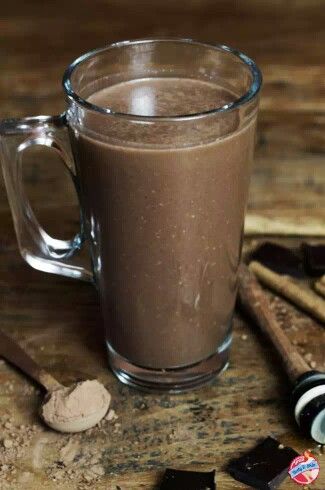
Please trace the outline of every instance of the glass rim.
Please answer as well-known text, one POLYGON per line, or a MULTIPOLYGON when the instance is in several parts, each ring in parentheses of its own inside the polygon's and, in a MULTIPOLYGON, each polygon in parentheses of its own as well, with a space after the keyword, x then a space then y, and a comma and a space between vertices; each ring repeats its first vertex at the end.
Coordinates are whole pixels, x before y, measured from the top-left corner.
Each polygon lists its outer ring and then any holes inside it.
POLYGON ((189 38, 168 37, 147 38, 121 41, 109 44, 104 47, 91 50, 75 59, 66 69, 63 76, 62 83, 65 94, 69 101, 73 101, 89 110, 106 115, 147 122, 152 121, 170 121, 193 120, 202 118, 220 113, 228 112, 237 108, 242 105, 246 104, 253 99, 259 93, 262 83, 262 74, 256 63, 245 54, 238 50, 222 44, 214 44, 197 41, 189 38), (215 108, 200 112, 188 114, 183 114, 171 116, 150 116, 133 114, 120 112, 99 106, 88 101, 76 93, 72 86, 71 77, 77 67, 89 59, 108 50, 130 45, 149 43, 155 43, 157 42, 176 42, 205 47, 210 48, 232 54, 244 63, 249 69, 252 76, 252 81, 248 90, 234 101, 215 108))

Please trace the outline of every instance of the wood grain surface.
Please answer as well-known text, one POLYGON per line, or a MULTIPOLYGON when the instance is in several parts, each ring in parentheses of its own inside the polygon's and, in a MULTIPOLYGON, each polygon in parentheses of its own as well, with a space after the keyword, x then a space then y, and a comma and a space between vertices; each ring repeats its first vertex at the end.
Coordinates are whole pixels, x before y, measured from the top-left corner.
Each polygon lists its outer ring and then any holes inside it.
MULTIPOLYGON (((206 471, 216 468, 219 490, 245 489, 244 485, 234 481, 223 469, 227 461, 255 444, 259 438, 272 434, 299 451, 309 448, 314 450, 321 463, 320 477, 309 489, 325 489, 325 459, 320 449, 300 435, 293 423, 288 403, 288 383, 271 346, 248 319, 237 312, 234 323, 234 340, 230 368, 210 385, 192 393, 175 396, 144 395, 119 384, 107 368, 96 293, 91 286, 32 270, 19 257, 4 186, 0 181, 0 328, 20 342, 33 357, 63 382, 95 376, 106 384, 113 396, 113 407, 119 418, 89 432, 71 437, 58 435, 42 426, 36 413, 42 395, 17 371, 0 360, 0 488, 12 490, 64 489, 157 490, 165 466, 206 471), (21 450, 12 449, 14 456, 9 462, 3 443, 4 438, 19 442, 34 424, 33 432, 21 450), (62 463, 62 451, 69 444, 75 447, 73 461, 62 463)), ((112 0, 28 1, 17 0, 0 5, 0 118, 59 113, 65 108, 60 79, 65 67, 79 54, 112 41, 131 38, 171 35, 191 37, 238 47, 256 60, 264 73, 255 167, 249 198, 250 234, 269 233, 268 223, 292 226, 293 234, 314 234, 312 227, 323 230, 325 215, 325 2, 321 0, 178 0, 112 0)), ((26 155, 24 168, 26 188, 41 223, 51 234, 68 239, 78 228, 77 204, 71 183, 52 153, 35 149, 26 155)), ((318 323, 302 314, 286 302, 271 295, 274 306, 286 332, 309 363, 324 370, 324 331, 318 323)), ((285 243, 297 245, 302 239, 298 237, 282 239, 285 243)), ((246 238, 246 250, 259 242, 255 238, 246 238)), ((297 485, 287 480, 280 488, 293 490, 297 485)))

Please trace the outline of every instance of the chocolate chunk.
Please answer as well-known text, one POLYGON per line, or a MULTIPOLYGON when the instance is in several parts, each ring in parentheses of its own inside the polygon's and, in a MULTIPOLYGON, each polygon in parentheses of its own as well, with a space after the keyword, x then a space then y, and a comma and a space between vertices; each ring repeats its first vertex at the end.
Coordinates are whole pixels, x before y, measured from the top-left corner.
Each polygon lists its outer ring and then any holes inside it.
POLYGON ((289 248, 270 242, 265 242, 257 247, 250 255, 249 260, 256 260, 275 272, 282 274, 289 275, 297 278, 301 278, 305 277, 303 262, 299 255, 289 248))
POLYGON ((325 274, 325 245, 312 245, 305 243, 302 246, 302 251, 303 249, 306 270, 310 275, 315 276, 320 276, 325 274))
POLYGON ((276 489, 288 475, 288 468, 291 462, 299 454, 291 448, 282 446, 278 441, 268 436, 264 441, 259 444, 253 449, 238 459, 231 461, 227 467, 227 471, 238 481, 257 489, 264 490, 276 489))
POLYGON ((161 490, 211 490, 216 490, 215 479, 215 471, 207 472, 185 471, 170 469, 166 469, 160 489, 161 490))

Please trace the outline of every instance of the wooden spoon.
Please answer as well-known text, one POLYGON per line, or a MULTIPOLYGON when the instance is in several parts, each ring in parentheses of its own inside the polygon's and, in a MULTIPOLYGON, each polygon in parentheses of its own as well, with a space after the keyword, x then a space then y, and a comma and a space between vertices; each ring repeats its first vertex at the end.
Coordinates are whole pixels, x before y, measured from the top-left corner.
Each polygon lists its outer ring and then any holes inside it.
MULTIPOLYGON (((109 406, 111 397, 105 387, 95 380, 82 382, 67 388, 57 381, 54 377, 41 367, 12 339, 5 334, 0 329, 0 355, 12 364, 21 370, 44 388, 47 392, 42 405, 43 408, 50 403, 52 397, 64 399, 65 407, 54 402, 56 412, 52 413, 50 418, 46 415, 48 411, 41 410, 41 417, 47 425, 56 430, 62 432, 78 432, 89 429, 97 424, 106 414, 109 406), (66 416, 66 407, 69 402, 68 398, 74 391, 74 397, 79 395, 78 404, 80 408, 76 416, 66 416), (95 389, 99 391, 98 404, 94 410, 94 406, 88 403, 84 396, 85 390, 79 389, 83 385, 90 390, 95 389)), ((93 403, 94 397, 91 398, 93 403)))

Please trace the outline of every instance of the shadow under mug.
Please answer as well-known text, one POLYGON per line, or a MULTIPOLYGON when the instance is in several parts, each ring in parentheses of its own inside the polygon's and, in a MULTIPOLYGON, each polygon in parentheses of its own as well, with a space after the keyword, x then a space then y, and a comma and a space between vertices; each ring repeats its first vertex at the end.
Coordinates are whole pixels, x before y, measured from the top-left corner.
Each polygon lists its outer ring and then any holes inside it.
POLYGON ((231 339, 231 326, 237 287, 237 273, 241 252, 244 216, 251 168, 261 75, 255 63, 243 54, 225 46, 207 44, 185 39, 155 39, 119 42, 83 55, 67 68, 62 81, 68 107, 63 115, 3 120, 0 124, 1 152, 5 182, 21 255, 32 267, 44 271, 93 282, 98 290, 105 329, 110 367, 122 382, 142 389, 176 392, 194 388, 208 381, 227 366, 231 339), (22 154, 32 145, 43 145, 57 152, 70 172, 78 194, 81 211, 81 230, 71 241, 58 240, 48 235, 37 221, 24 191, 22 176, 22 154), (124 113, 92 103, 89 97, 102 89, 133 80, 153 79, 197 81, 198 90, 206 84, 215 84, 228 94, 227 102, 197 113, 172 114, 154 115, 124 113), (71 262, 71 257, 79 251, 85 241, 89 243, 93 270, 71 262))

